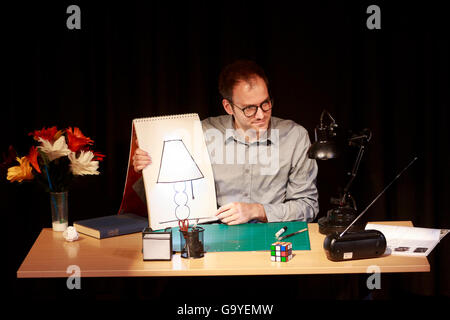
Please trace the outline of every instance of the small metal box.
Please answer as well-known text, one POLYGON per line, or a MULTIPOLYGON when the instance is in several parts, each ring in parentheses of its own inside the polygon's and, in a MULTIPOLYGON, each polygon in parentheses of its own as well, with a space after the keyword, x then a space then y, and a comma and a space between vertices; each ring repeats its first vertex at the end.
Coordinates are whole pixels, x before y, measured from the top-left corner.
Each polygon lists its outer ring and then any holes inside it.
POLYGON ((150 228, 145 228, 142 233, 142 237, 143 247, 142 246, 143 259, 144 261, 161 260, 172 260, 172 232, 171 228, 167 228, 163 231, 159 231, 155 232, 150 228))

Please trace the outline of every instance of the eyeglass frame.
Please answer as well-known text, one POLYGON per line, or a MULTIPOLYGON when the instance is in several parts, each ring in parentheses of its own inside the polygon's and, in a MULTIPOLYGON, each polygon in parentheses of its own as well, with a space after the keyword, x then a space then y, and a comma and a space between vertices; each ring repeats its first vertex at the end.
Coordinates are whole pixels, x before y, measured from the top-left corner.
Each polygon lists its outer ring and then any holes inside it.
POLYGON ((263 101, 260 105, 250 105, 243 108, 240 108, 240 107, 233 103, 231 99, 227 99, 230 104, 235 107, 242 111, 244 115, 248 118, 255 116, 258 111, 258 107, 259 108, 264 112, 267 112, 271 110, 273 107, 273 99, 269 97, 267 99, 263 101), (256 109, 254 113, 253 114, 248 116, 245 112, 245 110, 249 108, 254 108, 252 107, 256 107, 256 109), (269 103, 270 107, 269 109, 265 110, 263 109, 262 105, 266 103, 269 103))

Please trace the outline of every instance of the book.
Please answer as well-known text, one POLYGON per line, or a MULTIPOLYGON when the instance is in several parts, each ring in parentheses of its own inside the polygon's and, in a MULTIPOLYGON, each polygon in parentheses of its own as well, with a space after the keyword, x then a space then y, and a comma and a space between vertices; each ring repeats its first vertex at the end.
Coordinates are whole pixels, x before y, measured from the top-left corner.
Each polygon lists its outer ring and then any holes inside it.
POLYGON ((94 218, 75 221, 73 225, 77 231, 83 234, 100 239, 116 236, 139 232, 141 232, 148 227, 148 218, 129 213, 125 213, 123 214, 118 214, 94 218))

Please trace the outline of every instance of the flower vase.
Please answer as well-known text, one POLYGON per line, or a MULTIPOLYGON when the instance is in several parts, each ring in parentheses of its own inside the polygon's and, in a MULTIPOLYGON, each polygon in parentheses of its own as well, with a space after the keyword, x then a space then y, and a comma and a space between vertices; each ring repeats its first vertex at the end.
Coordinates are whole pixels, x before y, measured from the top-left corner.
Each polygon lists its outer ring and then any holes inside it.
POLYGON ((52 215, 52 225, 53 231, 63 232, 68 226, 68 191, 64 192, 50 192, 50 203, 52 215))

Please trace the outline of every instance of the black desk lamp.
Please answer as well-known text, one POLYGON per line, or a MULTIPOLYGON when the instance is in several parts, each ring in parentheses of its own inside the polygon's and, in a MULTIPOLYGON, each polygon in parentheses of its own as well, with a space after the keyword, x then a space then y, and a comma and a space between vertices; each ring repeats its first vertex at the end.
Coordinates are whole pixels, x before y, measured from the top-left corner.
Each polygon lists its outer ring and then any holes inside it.
MULTIPOLYGON (((353 134, 344 140, 351 146, 359 147, 359 151, 357 156, 348 182, 338 199, 332 198, 331 202, 335 207, 327 211, 327 215, 318 220, 319 232, 326 235, 336 232, 342 233, 351 223, 356 218, 357 214, 356 202, 349 192, 349 190, 356 176, 358 169, 360 163, 366 147, 371 138, 371 133, 369 129, 365 129, 359 134, 353 134)), ((315 141, 310 147, 308 151, 308 157, 312 159, 321 160, 326 160, 336 158, 341 155, 341 147, 337 140, 338 136, 337 130, 338 126, 332 116, 325 109, 320 116, 320 124, 315 129, 315 141), (324 117, 326 114, 332 122, 328 125, 324 124, 324 117)), ((350 227, 349 231, 359 231, 365 227, 360 223, 355 223, 350 227)))

